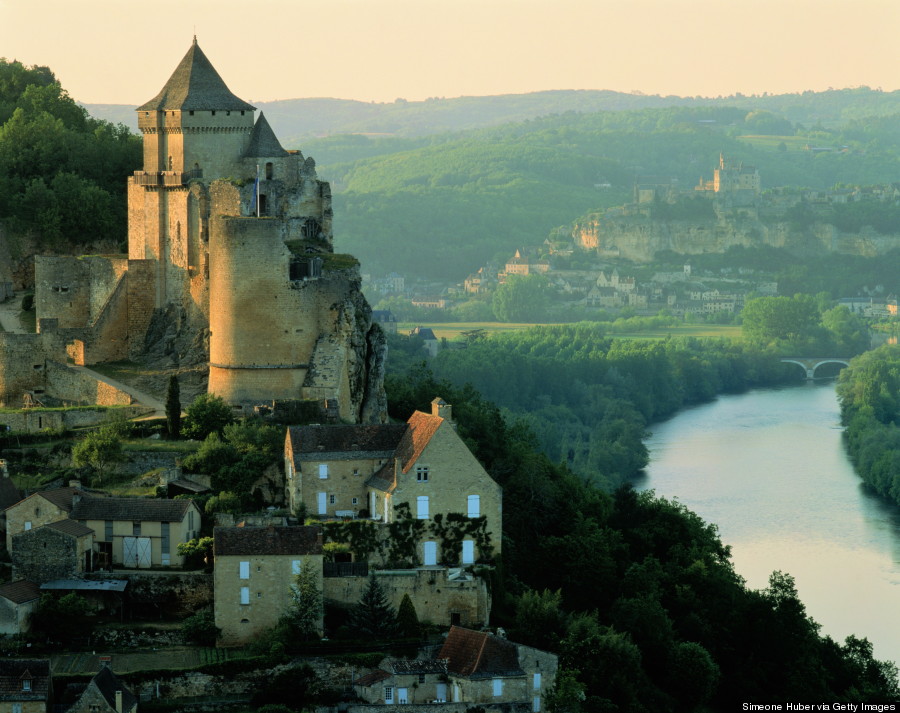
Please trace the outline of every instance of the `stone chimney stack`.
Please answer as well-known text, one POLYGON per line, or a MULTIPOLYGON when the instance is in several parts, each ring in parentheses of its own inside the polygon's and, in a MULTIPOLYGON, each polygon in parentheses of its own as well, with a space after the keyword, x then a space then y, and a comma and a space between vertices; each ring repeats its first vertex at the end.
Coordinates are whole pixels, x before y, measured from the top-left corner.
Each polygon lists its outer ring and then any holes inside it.
POLYGON ((432 415, 440 417, 451 423, 452 423, 452 406, 439 397, 437 397, 431 402, 432 408, 432 415))
POLYGON ((115 692, 115 707, 117 713, 123 713, 123 693, 120 689, 115 692))

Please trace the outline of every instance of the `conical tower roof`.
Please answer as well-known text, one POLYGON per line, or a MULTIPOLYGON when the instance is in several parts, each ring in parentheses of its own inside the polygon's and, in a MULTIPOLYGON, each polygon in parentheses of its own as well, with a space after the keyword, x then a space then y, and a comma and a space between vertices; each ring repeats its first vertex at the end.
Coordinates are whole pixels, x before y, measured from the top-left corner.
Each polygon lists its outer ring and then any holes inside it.
POLYGON ((191 47, 158 95, 137 109, 138 111, 173 110, 256 110, 253 106, 234 95, 228 88, 199 46, 195 37, 191 47))
POLYGON ((271 157, 284 156, 289 153, 283 148, 262 112, 261 111, 252 131, 248 147, 243 155, 247 158, 261 157, 271 157))

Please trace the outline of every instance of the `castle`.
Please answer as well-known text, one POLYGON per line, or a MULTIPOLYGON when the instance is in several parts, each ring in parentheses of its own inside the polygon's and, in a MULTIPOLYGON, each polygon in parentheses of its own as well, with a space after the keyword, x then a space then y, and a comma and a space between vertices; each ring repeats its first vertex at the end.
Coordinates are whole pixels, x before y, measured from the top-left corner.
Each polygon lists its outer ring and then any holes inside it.
MULTIPOLYGON (((137 110, 143 141, 143 168, 128 178, 128 256, 36 257, 35 298, 38 334, 0 335, 0 403, 15 407, 27 391, 46 392, 71 401, 73 391, 83 397, 90 387, 69 388, 65 360, 82 365, 137 358, 162 339, 188 346, 185 350, 209 364, 209 390, 242 411, 264 403, 299 400, 327 403, 344 422, 382 422, 386 416, 382 383, 386 343, 361 293, 357 260, 333 252, 331 192, 329 184, 317 178, 314 159, 283 148, 263 115, 230 91, 195 40, 161 91, 137 110)), ((170 354, 175 362, 186 354, 170 354)))

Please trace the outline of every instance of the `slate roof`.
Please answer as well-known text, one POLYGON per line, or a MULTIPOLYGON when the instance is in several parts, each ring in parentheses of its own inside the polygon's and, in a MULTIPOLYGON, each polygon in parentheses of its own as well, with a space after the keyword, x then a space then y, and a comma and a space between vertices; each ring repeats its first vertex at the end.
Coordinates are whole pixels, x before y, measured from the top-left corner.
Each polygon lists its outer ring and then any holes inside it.
POLYGON ((399 444, 407 426, 399 424, 384 424, 382 425, 325 425, 295 426, 288 429, 292 453, 297 461, 322 459, 325 454, 340 454, 346 458, 360 457, 391 457, 399 444))
POLYGON ((20 580, 0 585, 0 596, 17 604, 21 604, 38 599, 41 595, 39 585, 28 580, 20 580))
POLYGON ((50 528, 65 534, 77 537, 93 534, 93 530, 85 525, 75 520, 69 519, 65 519, 44 525, 36 529, 50 528))
POLYGON ((126 521, 181 522, 193 502, 185 499, 172 500, 141 498, 102 498, 84 497, 72 509, 69 516, 74 520, 103 520, 126 521))
POLYGON ((0 701, 47 701, 49 696, 50 664, 49 659, 0 659, 0 701), (23 691, 23 680, 31 678, 31 691, 23 691))
POLYGON ((448 661, 445 659, 394 659, 390 661, 389 665, 393 673, 397 675, 412 674, 448 674, 448 661))
POLYGON ((283 148, 262 112, 260 114, 251 133, 249 144, 243 156, 249 158, 262 157, 272 157, 287 156, 288 152, 283 148))
POLYGON ((422 412, 416 410, 408 420, 407 429, 397 449, 397 455, 401 460, 403 473, 408 472, 436 432, 440 425, 444 422, 443 418, 422 412))
POLYGON ((397 483, 394 477, 394 466, 392 462, 388 462, 366 481, 366 485, 387 493, 392 493, 396 488, 397 483))
POLYGON ((193 44, 179 64, 161 91, 151 100, 136 109, 140 111, 175 110, 255 110, 255 107, 240 99, 231 92, 206 56, 202 51, 194 38, 193 44))
POLYGON ((438 655, 437 659, 448 659, 448 673, 471 678, 524 675, 518 660, 517 648, 515 644, 492 634, 465 629, 453 625, 438 655))
POLYGON ((111 670, 108 666, 103 666, 99 672, 92 679, 91 684, 95 685, 102 695, 112 710, 116 711, 116 691, 122 691, 122 710, 126 713, 136 707, 138 700, 133 694, 115 674, 111 670))
POLYGON ((380 669, 364 675, 353 682, 353 686, 363 686, 367 687, 388 679, 391 678, 391 674, 386 671, 380 669))
POLYGON ((267 527, 214 527, 214 551, 216 556, 239 555, 322 555, 321 527, 316 526, 271 526, 267 527))

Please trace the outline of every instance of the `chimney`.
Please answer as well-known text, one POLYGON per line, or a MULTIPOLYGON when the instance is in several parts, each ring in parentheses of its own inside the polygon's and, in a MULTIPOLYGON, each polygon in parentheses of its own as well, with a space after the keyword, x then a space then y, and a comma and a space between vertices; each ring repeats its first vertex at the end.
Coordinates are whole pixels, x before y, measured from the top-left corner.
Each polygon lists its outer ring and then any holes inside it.
POLYGON ((69 481, 69 487, 79 489, 81 489, 82 485, 80 480, 76 479, 73 479, 69 481))
POLYGON ((123 693, 120 689, 115 692, 115 708, 117 713, 123 713, 123 693))
POLYGON ((8 466, 6 459, 0 459, 0 473, 4 479, 9 477, 8 466))
POLYGON ((431 402, 432 408, 432 415, 435 416, 440 417, 451 423, 452 423, 452 406, 439 397, 437 397, 431 402))

